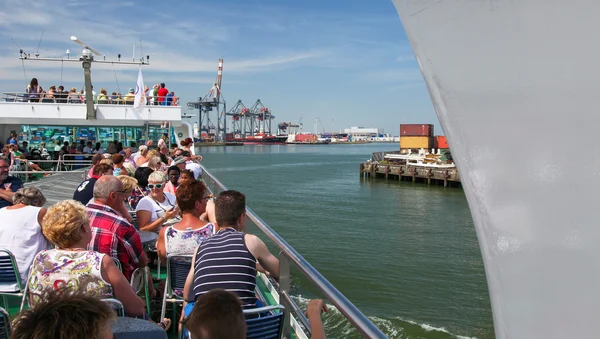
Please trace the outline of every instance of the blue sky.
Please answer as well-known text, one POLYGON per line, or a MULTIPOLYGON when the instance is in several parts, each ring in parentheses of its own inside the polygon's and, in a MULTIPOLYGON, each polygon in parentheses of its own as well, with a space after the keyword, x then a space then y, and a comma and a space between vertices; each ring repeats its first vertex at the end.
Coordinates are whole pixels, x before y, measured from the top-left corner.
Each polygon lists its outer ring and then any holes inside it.
MULTIPOLYGON (((149 54, 151 65, 143 68, 144 82, 150 85, 162 81, 186 103, 204 95, 209 89, 216 76, 218 58, 224 59, 222 92, 230 108, 240 98, 248 108, 259 98, 276 115, 276 121, 298 121, 302 115, 305 130, 312 131, 317 116, 327 131, 335 131, 352 126, 378 127, 397 136, 399 123, 435 123, 437 135, 442 133, 412 51, 392 1, 343 0, 269 1, 242 0, 157 2, 151 1, 138 2, 66 0, 59 6, 23 0, 5 0, 0 8, 0 81, 0 91, 22 91, 31 77, 36 76, 44 88, 62 83, 67 87, 83 88, 82 65, 75 63, 56 64, 32 61, 25 63, 25 77, 17 48, 10 38, 31 55, 36 52, 40 36, 44 32, 39 50, 40 56, 62 57, 69 48, 72 57, 80 54, 81 48, 68 39, 73 34, 113 60, 121 52, 123 60, 132 58, 134 43, 137 57, 141 56, 140 43, 144 54, 149 54)), ((91 70, 95 90, 104 87, 110 92, 119 90, 123 93, 136 84, 137 68, 133 66, 114 66, 95 64, 91 70)), ((185 107, 184 112, 195 113, 185 107)))

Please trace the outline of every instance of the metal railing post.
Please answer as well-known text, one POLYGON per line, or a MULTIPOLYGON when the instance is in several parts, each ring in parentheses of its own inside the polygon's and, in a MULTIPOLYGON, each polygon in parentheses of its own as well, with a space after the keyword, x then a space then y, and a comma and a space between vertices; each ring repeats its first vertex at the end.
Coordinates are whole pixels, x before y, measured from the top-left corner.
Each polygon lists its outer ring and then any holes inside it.
MULTIPOLYGON (((29 164, 27 160, 25 160, 25 171, 28 172, 29 172, 29 164)), ((25 183, 27 183, 29 179, 29 174, 26 173, 25 176, 25 183)))
MULTIPOLYGON (((280 294, 285 294, 289 295, 289 293, 291 286, 291 281, 290 264, 289 260, 282 250, 279 254, 279 282, 280 294)), ((285 307, 284 312, 284 323, 282 332, 283 338, 291 339, 290 312, 292 306, 288 302, 286 298, 280 298, 280 303, 285 307)))

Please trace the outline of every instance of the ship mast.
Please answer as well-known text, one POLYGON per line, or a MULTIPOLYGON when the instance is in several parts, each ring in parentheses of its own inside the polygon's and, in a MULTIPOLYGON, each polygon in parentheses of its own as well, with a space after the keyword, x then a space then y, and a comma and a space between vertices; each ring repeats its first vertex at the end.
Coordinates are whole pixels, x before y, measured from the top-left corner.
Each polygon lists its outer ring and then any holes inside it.
POLYGON ((143 57, 138 61, 120 61, 121 54, 118 54, 118 61, 113 61, 107 60, 105 55, 102 60, 96 60, 93 55, 100 56, 102 55, 100 53, 75 37, 76 36, 71 36, 70 40, 83 47, 82 55, 79 59, 51 58, 39 58, 37 52, 33 59, 30 54, 23 53, 23 49, 20 49, 20 55, 19 59, 24 60, 52 61, 69 62, 81 62, 84 70, 84 83, 86 107, 87 112, 86 117, 87 120, 96 119, 96 111, 94 105, 91 77, 91 66, 92 62, 101 63, 119 64, 140 65, 149 65, 149 56, 143 57))

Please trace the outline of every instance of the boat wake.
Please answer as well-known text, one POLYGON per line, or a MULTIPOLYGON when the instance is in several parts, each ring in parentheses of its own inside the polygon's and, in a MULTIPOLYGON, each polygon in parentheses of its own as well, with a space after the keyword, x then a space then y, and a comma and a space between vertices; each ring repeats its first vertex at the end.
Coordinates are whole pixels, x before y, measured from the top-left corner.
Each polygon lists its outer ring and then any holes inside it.
MULTIPOLYGON (((369 316, 369 319, 386 334, 389 338, 398 339, 444 339, 448 338, 471 339, 476 339, 475 337, 463 336, 451 333, 443 327, 436 327, 426 323, 421 323, 400 317, 394 317, 386 319, 377 317, 369 316)), ((338 310, 335 306, 327 304, 329 311, 323 314, 323 322, 327 332, 327 337, 336 338, 363 338, 338 310)), ((309 299, 303 297, 301 295, 292 297, 301 309, 306 309, 309 299)))

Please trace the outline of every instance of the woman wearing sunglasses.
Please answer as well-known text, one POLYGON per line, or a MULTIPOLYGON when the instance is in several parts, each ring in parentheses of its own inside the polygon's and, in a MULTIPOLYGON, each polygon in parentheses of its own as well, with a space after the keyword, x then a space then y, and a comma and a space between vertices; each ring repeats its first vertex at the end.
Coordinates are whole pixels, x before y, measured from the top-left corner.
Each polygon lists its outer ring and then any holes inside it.
POLYGON ((138 221, 139 230, 145 231, 158 232, 165 222, 175 218, 179 215, 179 209, 176 204, 176 197, 170 193, 164 192, 164 188, 167 180, 165 174, 160 171, 156 171, 149 175, 147 188, 150 190, 150 194, 140 200, 137 205, 136 210, 136 214, 138 221))

